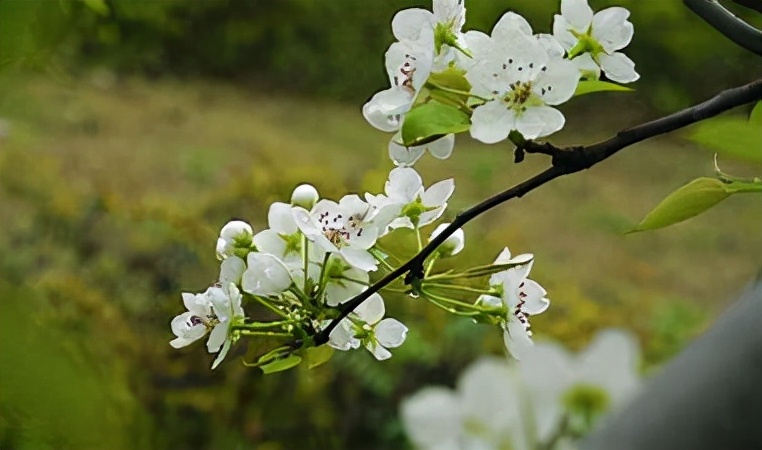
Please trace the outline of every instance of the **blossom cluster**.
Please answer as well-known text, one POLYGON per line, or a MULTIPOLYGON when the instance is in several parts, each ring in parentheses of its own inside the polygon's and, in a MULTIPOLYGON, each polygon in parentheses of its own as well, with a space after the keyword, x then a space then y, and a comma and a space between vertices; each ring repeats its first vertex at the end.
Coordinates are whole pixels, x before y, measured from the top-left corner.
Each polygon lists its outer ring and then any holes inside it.
POLYGON ((400 411, 403 426, 410 440, 420 449, 491 449, 574 448, 573 441, 589 432, 603 415, 621 406, 636 393, 640 385, 638 370, 639 351, 635 338, 623 331, 612 329, 599 332, 593 342, 579 354, 573 355, 557 344, 540 341, 518 365, 504 359, 485 357, 476 361, 462 373, 455 389, 433 386, 426 387, 401 402, 400 411))
POLYGON ((419 136, 426 143, 406 142, 403 130, 408 114, 420 105, 436 103, 452 108, 453 119, 458 111, 471 120, 467 128, 474 139, 491 144, 510 138, 515 141, 545 137, 561 129, 565 123, 564 115, 556 108, 574 95, 580 80, 598 80, 602 73, 613 83, 630 83, 639 78, 631 59, 619 51, 628 45, 633 35, 633 24, 628 21, 629 11, 620 7, 611 7, 594 14, 586 0, 561 0, 561 14, 554 15, 553 34, 537 34, 523 17, 513 12, 504 13, 489 35, 473 29, 464 33, 466 10, 463 0, 433 0, 433 12, 417 8, 402 10, 392 19, 392 30, 396 40, 387 50, 385 58, 390 87, 375 94, 363 107, 363 113, 368 122, 379 130, 395 133, 389 144, 389 155, 398 166, 412 166, 427 150, 436 158, 443 159, 451 156, 455 137, 446 126, 429 136, 419 136))

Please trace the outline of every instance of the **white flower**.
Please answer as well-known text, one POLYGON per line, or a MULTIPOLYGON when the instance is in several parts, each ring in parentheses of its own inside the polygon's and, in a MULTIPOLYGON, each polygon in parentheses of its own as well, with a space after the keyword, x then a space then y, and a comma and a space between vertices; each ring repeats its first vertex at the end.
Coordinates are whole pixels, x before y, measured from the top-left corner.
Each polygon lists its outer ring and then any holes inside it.
POLYGON ((302 264, 302 235, 293 217, 292 206, 288 204, 279 202, 274 202, 270 207, 268 214, 268 222, 269 228, 258 233, 253 237, 253 241, 259 251, 273 255, 282 261, 290 268, 300 268, 302 264))
POLYGON ((630 14, 627 9, 619 7, 611 7, 600 11, 594 14, 586 0, 561 0, 561 15, 555 15, 553 29, 555 38, 568 50, 576 50, 590 52, 592 58, 610 80, 620 83, 629 83, 639 79, 639 75, 634 69, 635 64, 631 59, 618 51, 627 46, 631 41, 634 31, 632 23, 627 20, 630 14))
POLYGON ((519 20, 501 20, 496 24, 491 37, 472 31, 466 37, 475 60, 465 76, 471 84, 473 94, 488 99, 486 103, 475 108, 472 117, 471 136, 485 143, 495 143, 506 139, 512 130, 516 130, 528 140, 546 136, 561 129, 565 122, 564 116, 556 109, 548 106, 561 104, 571 98, 579 81, 579 73, 574 64, 559 57, 552 57, 546 44, 526 33, 519 20))
POLYGON ((255 295, 267 296, 280 294, 291 286, 293 281, 288 267, 279 259, 275 256, 270 254, 257 252, 250 252, 247 257, 247 267, 242 276, 242 287, 245 292, 255 295))
POLYGON ((218 259, 223 259, 234 254, 236 249, 241 248, 247 249, 250 247, 253 231, 250 225, 244 221, 229 221, 221 230, 216 246, 216 251, 218 259))
POLYGON ((490 279, 490 285, 502 295, 499 297, 484 295, 479 298, 480 302, 496 307, 502 305, 507 309, 506 321, 503 326, 504 330, 504 342, 509 353, 516 359, 521 359, 532 346, 531 333, 529 320, 530 316, 542 313, 549 307, 549 300, 544 296, 548 293, 536 282, 527 278, 533 263, 531 254, 525 254, 512 258, 509 251, 506 247, 498 257, 494 264, 521 264, 504 271, 493 274, 490 279))
POLYGON ((341 350, 355 349, 362 345, 373 354, 377 360, 386 360, 393 355, 386 349, 399 347, 404 341, 408 331, 407 327, 395 319, 391 318, 382 319, 385 313, 385 307, 382 297, 375 292, 336 326, 329 336, 329 346, 341 350))
POLYGON ((437 71, 446 69, 456 57, 455 48, 467 52, 462 32, 462 28, 465 23, 465 17, 466 11, 463 0, 433 0, 432 11, 416 8, 402 10, 395 15, 392 21, 392 28, 394 36, 400 41, 409 41, 424 42, 432 46, 432 52, 435 57, 434 66, 437 71))
MULTIPOLYGON (((640 385, 638 370, 639 351, 636 340, 629 333, 612 329, 599 332, 591 344, 578 355, 572 355, 557 344, 540 342, 521 360, 522 379, 530 392, 538 435, 542 440, 547 439, 556 432, 564 415, 571 421, 578 420, 582 415, 586 418, 596 418, 629 400, 637 391, 640 385)), ((584 423, 582 427, 589 427, 591 423, 584 423)), ((572 427, 578 424, 570 423, 572 427)))
POLYGON ((434 157, 441 160, 447 159, 451 156, 454 146, 455 138, 454 134, 449 134, 428 144, 406 147, 400 143, 401 137, 398 133, 390 141, 388 145, 389 156, 396 166, 407 167, 414 165, 423 155, 427 151, 434 157))
MULTIPOLYGON (((442 243, 436 250, 439 255, 444 257, 456 255, 464 248, 464 239, 465 239, 463 230, 459 228, 442 243)), ((442 223, 433 231, 430 237, 430 241, 433 239, 443 231, 451 224, 447 223, 442 223)))
POLYGON ((291 198, 291 204, 295 206, 299 206, 310 210, 319 199, 319 195, 315 187, 309 184, 303 184, 296 187, 293 192, 291 198))
POLYGON ((420 176, 414 169, 400 167, 392 170, 385 185, 385 195, 365 195, 369 202, 378 208, 387 208, 391 211, 399 207, 399 217, 395 218, 388 226, 393 229, 402 227, 413 228, 418 228, 433 222, 443 214, 447 205, 447 201, 454 191, 454 181, 449 179, 438 182, 426 189, 424 187, 420 176), (389 205, 395 205, 394 209, 389 205))
POLYGON ((410 440, 420 449, 470 449, 527 448, 520 404, 520 380, 517 373, 504 360, 492 358, 482 358, 470 366, 461 376, 457 384, 457 391, 436 387, 426 387, 401 403, 401 417, 403 426, 410 440))
POLYGON ((235 284, 231 283, 224 288, 215 286, 209 288, 202 294, 196 294, 182 293, 183 301, 188 311, 175 317, 171 323, 172 332, 178 337, 170 342, 173 347, 180 348, 188 345, 210 332, 206 347, 210 353, 219 353, 212 368, 216 367, 223 359, 232 343, 231 326, 237 319, 243 319, 244 315, 241 305, 241 295, 235 284))
POLYGON ((307 238, 314 242, 327 252, 340 253, 348 263, 362 270, 368 271, 375 270, 377 266, 376 260, 368 251, 376 241, 378 233, 377 228, 366 220, 370 206, 361 201, 358 196, 357 201, 347 200, 341 205, 329 200, 320 200, 310 212, 302 208, 294 207, 293 216, 299 228, 307 238))

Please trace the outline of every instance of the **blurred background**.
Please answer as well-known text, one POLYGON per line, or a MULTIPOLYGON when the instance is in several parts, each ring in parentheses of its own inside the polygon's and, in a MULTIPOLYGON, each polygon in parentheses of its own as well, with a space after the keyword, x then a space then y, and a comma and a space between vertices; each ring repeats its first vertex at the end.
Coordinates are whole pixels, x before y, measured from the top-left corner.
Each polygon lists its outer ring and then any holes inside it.
MULTIPOLYGON (((408 446, 397 413, 400 400, 428 383, 452 386, 461 370, 480 355, 504 353, 500 331, 450 317, 428 305, 389 295, 387 308, 411 328, 408 340, 388 362, 378 363, 367 353, 336 354, 330 363, 311 371, 303 367, 268 377, 231 359, 213 373, 204 345, 172 350, 169 320, 182 311, 181 292, 202 292, 218 275, 214 247, 220 227, 234 217, 263 229, 269 203, 287 200, 296 184, 309 181, 326 197, 338 198, 347 192, 379 192, 392 165, 385 151, 389 136, 367 125, 359 109, 375 91, 388 87, 382 56, 392 39, 389 23, 396 10, 413 6, 431 7, 428 2, 387 0, 254 0, 250 1, 0 0, 0 449, 112 448, 192 449, 401 448, 408 446)), ((646 374, 671 357, 713 321, 760 269, 762 209, 750 199, 734 197, 697 219, 657 232, 625 235, 663 196, 695 177, 713 175, 712 154, 678 133, 639 144, 584 173, 556 181, 523 198, 489 212, 466 227, 466 249, 453 264, 463 266, 491 262, 503 247, 537 255, 532 277, 548 290, 553 307, 532 321, 538 341, 551 336, 575 350, 584 347, 599 328, 625 327, 640 337, 646 374)), ((762 63, 693 16, 679 1, 590 1, 595 10, 615 3, 630 8, 636 33, 627 51, 642 77, 631 94, 596 94, 572 100, 561 108, 568 119, 565 130, 551 139, 558 144, 586 144, 760 76, 762 63)), ((426 184, 454 176, 456 188, 447 217, 541 170, 549 162, 536 155, 515 166, 509 144, 485 146, 459 135, 453 156, 443 163, 426 157, 416 165, 426 184)), ((557 1, 469 0, 466 29, 488 31, 504 11, 513 10, 526 16, 538 32, 549 32, 557 1)), ((722 169, 737 176, 760 176, 762 167, 725 160, 722 169)), ((762 18, 738 7, 735 11, 760 27, 762 18)), ((728 114, 749 114, 749 107, 728 114)))

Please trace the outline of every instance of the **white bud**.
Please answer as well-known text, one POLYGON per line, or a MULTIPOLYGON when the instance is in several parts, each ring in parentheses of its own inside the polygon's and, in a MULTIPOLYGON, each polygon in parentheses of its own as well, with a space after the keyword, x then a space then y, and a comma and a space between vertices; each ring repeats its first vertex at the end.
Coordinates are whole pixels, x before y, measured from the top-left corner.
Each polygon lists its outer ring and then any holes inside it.
MULTIPOLYGON (((454 233, 447 238, 436 250, 442 257, 452 256, 459 253, 464 247, 464 241, 465 239, 463 229, 457 229, 454 233)), ((451 224, 448 223, 442 223, 432 233, 429 240, 433 239, 443 231, 451 224)))
POLYGON ((319 198, 319 195, 316 189, 310 184, 302 184, 295 188, 292 194, 291 200, 291 204, 295 206, 299 206, 309 210, 315 205, 319 198))
POLYGON ((233 254, 236 244, 236 240, 250 240, 253 235, 253 231, 250 225, 244 221, 229 221, 220 231, 220 236, 217 241, 216 250, 218 258, 222 259, 233 254))

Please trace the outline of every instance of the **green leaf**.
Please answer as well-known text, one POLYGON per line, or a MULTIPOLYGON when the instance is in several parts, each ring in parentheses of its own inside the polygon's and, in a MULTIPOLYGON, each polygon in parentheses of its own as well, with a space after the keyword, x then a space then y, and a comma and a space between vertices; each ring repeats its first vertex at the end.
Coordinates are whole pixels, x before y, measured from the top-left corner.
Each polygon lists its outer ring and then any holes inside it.
POLYGON ((578 96, 598 92, 610 91, 625 92, 632 92, 634 89, 609 82, 597 80, 584 80, 579 82, 574 94, 574 96, 578 96))
MULTIPOLYGON (((739 117, 722 117, 697 124, 688 137, 698 143, 721 155, 756 163, 762 163, 762 125, 753 125, 751 121, 762 120, 756 116, 762 114, 753 112, 749 122, 739 117)), ((761 108, 757 106, 755 111, 761 108)))
POLYGON ((750 115, 749 120, 749 124, 754 127, 762 128, 762 101, 759 101, 753 109, 750 115))
POLYGON ((632 232, 657 229, 681 222, 702 213, 731 195, 726 184, 717 179, 704 177, 692 181, 672 193, 656 206, 637 226, 632 232))
POLYGON ((322 346, 308 348, 305 353, 305 359, 307 363, 307 367, 311 369, 315 368, 321 365, 330 360, 334 352, 333 348, 327 345, 320 345, 322 346))
POLYGON ((260 367, 264 374, 269 374, 284 371, 294 367, 298 365, 303 359, 299 356, 293 354, 285 358, 278 359, 270 363, 263 365, 260 367))
POLYGON ((444 70, 445 71, 430 74, 427 82, 433 84, 438 87, 443 87, 465 92, 470 92, 471 86, 467 79, 465 77, 465 71, 452 67, 444 70))
POLYGON ((420 145, 427 142, 427 138, 466 131, 470 126, 470 119, 466 113, 455 107, 432 101, 415 107, 407 113, 401 131, 403 145, 408 146, 420 145))
POLYGON ((81 0, 86 6, 96 13, 103 16, 107 16, 109 13, 109 9, 107 4, 105 0, 81 0))

